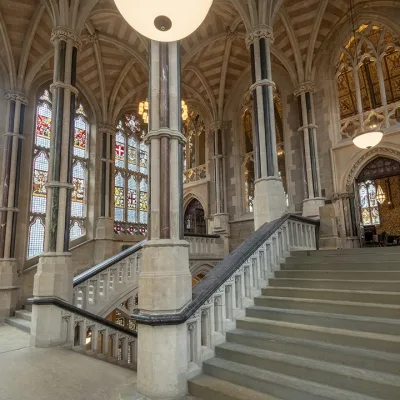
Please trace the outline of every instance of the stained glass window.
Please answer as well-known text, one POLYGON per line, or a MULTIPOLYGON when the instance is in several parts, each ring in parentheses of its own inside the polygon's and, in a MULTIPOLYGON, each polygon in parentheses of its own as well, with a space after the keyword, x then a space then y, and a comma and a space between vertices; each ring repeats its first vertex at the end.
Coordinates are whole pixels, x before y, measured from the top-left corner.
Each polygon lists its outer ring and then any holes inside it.
MULTIPOLYGON (((33 160, 31 197, 30 208, 30 220, 27 257, 31 258, 39 255, 43 252, 44 246, 45 229, 47 198, 46 184, 48 179, 50 142, 51 137, 52 119, 52 102, 49 90, 44 90, 38 101, 36 112, 35 134, 33 160)), ((71 217, 70 240, 73 240, 85 234, 86 202, 87 160, 87 140, 89 128, 86 114, 82 105, 79 105, 76 114, 74 126, 73 161, 72 178, 73 189, 71 195, 71 217)))
POLYGON ((376 199, 376 187, 373 181, 367 181, 359 184, 359 195, 361 212, 362 224, 365 225, 380 225, 379 205, 376 199))
POLYGON ((118 233, 133 234, 146 234, 147 230, 147 193, 148 157, 148 148, 144 141, 144 133, 142 132, 139 120, 132 114, 127 114, 122 119, 117 126, 115 145, 115 165, 116 169, 115 182, 114 216, 115 222, 115 230, 118 233))

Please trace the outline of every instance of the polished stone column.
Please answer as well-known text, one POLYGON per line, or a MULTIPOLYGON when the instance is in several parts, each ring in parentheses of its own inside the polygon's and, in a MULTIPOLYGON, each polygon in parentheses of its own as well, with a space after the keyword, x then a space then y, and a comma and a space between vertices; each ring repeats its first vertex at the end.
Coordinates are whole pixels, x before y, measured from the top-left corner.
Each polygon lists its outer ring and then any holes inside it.
POLYGON ((313 93, 316 85, 312 82, 304 82, 297 87, 294 92, 295 96, 299 98, 300 118, 301 127, 299 128, 299 132, 303 132, 305 171, 307 185, 306 190, 307 197, 303 202, 303 217, 319 218, 320 212, 320 207, 325 206, 325 200, 321 195, 321 188, 319 168, 317 140, 314 108, 313 99, 313 93))
POLYGON ((116 128, 110 125, 103 124, 98 126, 97 132, 101 140, 101 184, 100 193, 101 197, 100 206, 100 216, 97 221, 96 231, 95 256, 95 263, 100 262, 112 256, 114 252, 113 249, 114 223, 114 211, 113 207, 114 201, 114 174, 115 136, 116 128))
POLYGON ((229 235, 229 216, 227 213, 226 190, 226 163, 223 135, 223 123, 220 121, 214 121, 211 127, 214 138, 214 154, 213 158, 214 162, 215 198, 215 213, 213 217, 213 233, 224 234, 229 235))
MULTIPOLYGON (((149 131, 146 140, 150 148, 149 188, 150 187, 148 234, 148 240, 144 246, 141 271, 139 279, 139 305, 140 313, 154 319, 159 314, 175 313, 191 301, 191 276, 189 268, 189 245, 183 238, 183 178, 182 147, 187 141, 181 131, 180 77, 179 42, 161 43, 152 41, 150 47, 150 112, 149 131)), ((137 387, 142 394, 153 399, 176 399, 187 393, 187 378, 186 373, 188 365, 187 354, 188 345, 187 324, 157 326, 138 324, 138 364, 137 387)))
POLYGON ((254 216, 255 228, 257 229, 265 223, 279 218, 286 210, 286 203, 283 185, 279 176, 276 146, 276 139, 273 92, 275 85, 272 79, 271 60, 271 52, 270 47, 274 40, 272 28, 262 24, 252 29, 246 36, 246 44, 251 53, 252 83, 250 88, 253 98, 253 118, 255 169, 255 187, 254 216))
POLYGON ((21 164, 22 147, 24 136, 24 125, 25 109, 28 101, 26 96, 20 92, 10 91, 5 94, 6 104, 6 124, 4 136, 4 149, 2 157, 2 174, 0 182, 0 320, 11 315, 15 310, 17 299, 18 278, 17 275, 17 262, 15 258, 15 247, 18 210, 18 205, 20 174, 20 168, 17 167, 21 164))
MULTIPOLYGON (((72 181, 72 164, 74 133, 74 120, 78 91, 76 87, 76 70, 77 54, 81 41, 77 34, 63 28, 58 28, 52 31, 51 40, 55 48, 53 82, 51 86, 53 109, 48 182, 47 187, 47 208, 44 253, 40 258, 34 281, 33 296, 38 297, 48 296, 60 298, 72 302, 72 274, 71 255, 69 251, 71 193, 73 188, 72 181)), ((37 347, 46 347, 58 344, 61 338, 60 309, 52 306, 34 306, 32 316, 31 344, 37 347)))

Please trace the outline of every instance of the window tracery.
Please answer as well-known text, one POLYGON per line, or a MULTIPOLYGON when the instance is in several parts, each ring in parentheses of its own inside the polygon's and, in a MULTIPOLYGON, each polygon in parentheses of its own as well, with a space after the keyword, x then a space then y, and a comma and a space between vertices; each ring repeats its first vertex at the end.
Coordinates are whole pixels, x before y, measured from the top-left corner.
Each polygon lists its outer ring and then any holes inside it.
POLYGON ((115 178, 114 201, 114 218, 115 222, 114 226, 115 232, 119 234, 146 235, 147 231, 148 209, 148 148, 144 141, 144 133, 141 129, 139 120, 134 114, 128 114, 118 123, 115 142, 115 178))
MULTIPOLYGON (((31 197, 30 206, 27 258, 31 258, 37 256, 43 252, 44 248, 45 225, 47 201, 47 191, 46 184, 48 179, 52 117, 52 102, 50 93, 46 88, 39 98, 36 110, 35 136, 34 141, 31 197)), ((86 228, 86 191, 88 163, 87 139, 89 127, 86 114, 82 105, 78 105, 74 125, 74 132, 72 178, 73 188, 71 198, 71 213, 70 240, 74 240, 85 234, 86 228)))
POLYGON ((381 128, 400 123, 400 42, 385 28, 370 23, 360 25, 356 32, 343 47, 340 56, 336 75, 339 101, 340 115, 342 122, 342 128, 341 133, 343 138, 352 137, 362 129, 375 128, 381 128), (351 118, 357 115, 361 118, 351 118))
POLYGON ((361 212, 362 224, 366 226, 371 225, 380 225, 380 219, 378 203, 376 197, 377 190, 373 181, 367 181, 359 184, 359 193, 361 212))

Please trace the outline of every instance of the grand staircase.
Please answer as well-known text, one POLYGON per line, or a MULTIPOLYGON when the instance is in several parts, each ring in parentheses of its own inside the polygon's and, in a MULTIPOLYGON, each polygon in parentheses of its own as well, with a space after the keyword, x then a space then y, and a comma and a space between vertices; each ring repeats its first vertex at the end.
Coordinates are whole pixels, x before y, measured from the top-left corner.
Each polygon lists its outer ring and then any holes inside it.
POLYGON ((246 308, 245 317, 236 319, 236 329, 226 334, 227 341, 215 347, 215 357, 203 363, 203 374, 189 381, 190 393, 205 400, 276 400, 320 400, 324 399, 347 400, 400 399, 400 248, 372 248, 350 250, 293 252, 260 295, 254 299, 254 306, 246 308))

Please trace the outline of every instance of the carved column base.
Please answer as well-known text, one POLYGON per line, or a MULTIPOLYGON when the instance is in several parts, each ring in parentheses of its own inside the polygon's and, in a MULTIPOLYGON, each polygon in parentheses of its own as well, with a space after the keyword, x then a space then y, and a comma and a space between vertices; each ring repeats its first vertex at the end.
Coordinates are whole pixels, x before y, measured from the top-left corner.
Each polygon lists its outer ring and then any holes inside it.
POLYGON ((274 177, 262 179, 255 181, 254 217, 255 229, 259 229, 264 224, 279 218, 285 213, 287 208, 285 195, 283 185, 281 179, 274 177))
POLYGON ((114 247, 114 222, 112 218, 105 217, 101 217, 97 219, 96 233, 95 248, 94 259, 95 265, 109 258, 115 254, 114 247))
POLYGON ((18 299, 18 293, 19 285, 17 271, 17 259, 0 259, 0 322, 4 320, 4 318, 12 316, 15 312, 18 299))
POLYGON ((325 205, 325 199, 323 198, 313 198, 311 199, 307 199, 303 201, 303 214, 302 212, 303 217, 311 218, 314 219, 318 220, 320 217, 320 207, 326 206, 325 205))
MULTIPOLYGON (((34 282, 33 297, 57 297, 71 303, 72 301, 72 290, 73 286, 72 281, 73 277, 72 270, 72 259, 70 253, 48 253, 41 257, 40 256, 37 272, 34 278, 34 282)), ((32 305, 31 346, 44 348, 58 345, 66 339, 62 337, 61 326, 61 309, 54 306, 40 305, 32 305)))
MULTIPOLYGON (((145 325, 138 325, 138 363, 137 386, 139 392, 145 396, 154 399, 177 399, 184 396, 187 392, 188 341, 187 324, 154 327, 145 325)), ((187 241, 158 240, 147 242, 143 249, 142 267, 139 279, 139 308, 142 313, 153 315, 177 311, 191 301, 191 282, 192 278, 189 268, 189 250, 187 241)))

